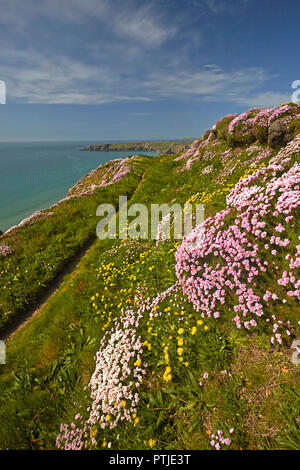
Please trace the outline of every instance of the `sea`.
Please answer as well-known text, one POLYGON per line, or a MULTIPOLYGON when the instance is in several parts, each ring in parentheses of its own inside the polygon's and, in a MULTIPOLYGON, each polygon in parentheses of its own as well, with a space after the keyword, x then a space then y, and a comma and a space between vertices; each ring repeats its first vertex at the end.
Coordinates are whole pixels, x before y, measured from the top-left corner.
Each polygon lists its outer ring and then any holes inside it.
MULTIPOLYGON (((79 142, 52 142, 0 143, 0 230, 4 232, 38 210, 49 208, 53 204, 66 196, 68 189, 84 176, 102 163, 134 154, 134 152, 82 151, 85 146, 93 144, 93 142, 79 142)), ((137 152, 143 155, 159 155, 155 152, 137 152)), ((106 143, 101 140, 94 143, 106 143)))

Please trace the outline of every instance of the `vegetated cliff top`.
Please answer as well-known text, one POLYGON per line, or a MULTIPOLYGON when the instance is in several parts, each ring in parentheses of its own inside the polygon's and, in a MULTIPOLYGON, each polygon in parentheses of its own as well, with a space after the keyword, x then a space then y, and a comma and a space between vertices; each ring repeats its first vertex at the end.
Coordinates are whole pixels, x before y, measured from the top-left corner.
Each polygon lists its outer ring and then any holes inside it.
POLYGON ((95 236, 97 205, 103 202, 118 205, 118 196, 127 194, 129 203, 202 203, 205 207, 205 221, 183 240, 163 241, 158 230, 158 240, 97 240, 71 277, 61 286, 35 319, 14 337, 8 352, 14 377, 0 376, 0 421, 5 424, 5 430, 0 429, 0 448, 21 448, 102 448, 108 446, 114 449, 205 449, 216 448, 249 449, 300 448, 299 411, 299 367, 291 361, 293 339, 299 338, 300 258, 299 226, 300 190, 300 140, 299 127, 300 107, 289 103, 276 109, 253 109, 243 114, 226 116, 182 153, 152 157, 134 156, 105 163, 78 182, 70 191, 66 199, 2 237, 0 241, 0 270, 2 287, 0 294, 0 326, 15 317, 42 293, 44 288, 89 237, 95 236), (17 413, 24 403, 26 414, 17 413))

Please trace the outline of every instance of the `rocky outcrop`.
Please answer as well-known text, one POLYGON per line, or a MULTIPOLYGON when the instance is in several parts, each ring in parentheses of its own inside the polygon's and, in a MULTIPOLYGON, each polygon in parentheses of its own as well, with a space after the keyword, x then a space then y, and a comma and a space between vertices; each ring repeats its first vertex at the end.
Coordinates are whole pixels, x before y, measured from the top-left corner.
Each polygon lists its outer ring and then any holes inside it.
POLYGON ((277 148, 281 147, 286 144, 293 139, 294 135, 294 131, 289 127, 290 118, 291 117, 287 116, 286 117, 276 120, 270 125, 268 132, 268 145, 272 148, 277 148))
POLYGON ((114 184, 121 180, 130 173, 131 169, 130 162, 139 157, 135 155, 131 157, 127 157, 120 159, 109 161, 101 165, 77 182, 73 187, 68 190, 68 197, 81 196, 93 193, 96 189, 104 187, 109 185, 114 184))
POLYGON ((268 145, 268 151, 283 147, 297 136, 300 132, 300 104, 291 103, 284 104, 277 108, 252 109, 239 115, 231 114, 226 116, 218 121, 211 130, 206 131, 201 139, 195 140, 192 144, 185 152, 178 156, 175 160, 186 160, 182 170, 183 171, 189 170, 192 165, 199 159, 206 159, 207 150, 226 142, 232 149, 241 147, 246 149, 251 144, 262 146, 268 145))

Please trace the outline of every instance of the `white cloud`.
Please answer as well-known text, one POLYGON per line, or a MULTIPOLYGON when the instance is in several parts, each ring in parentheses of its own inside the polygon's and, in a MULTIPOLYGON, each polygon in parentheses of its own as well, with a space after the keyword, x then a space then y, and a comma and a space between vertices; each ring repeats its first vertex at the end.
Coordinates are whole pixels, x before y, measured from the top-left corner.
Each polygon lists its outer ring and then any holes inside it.
POLYGON ((43 19, 77 24, 85 22, 95 18, 99 23, 99 27, 105 27, 118 37, 122 36, 128 39, 145 45, 149 45, 155 47, 161 44, 169 38, 173 37, 177 30, 174 20, 171 22, 162 9, 155 8, 154 4, 148 4, 137 7, 135 2, 126 2, 115 0, 113 2, 106 0, 61 0, 27 0, 11 0, 1 7, 2 0, 0 0, 0 7, 1 11, 0 24, 8 26, 17 30, 19 34, 26 32, 35 21, 43 19))
MULTIPOLYGON (((59 56, 52 58, 47 58, 42 54, 33 50, 23 51, 7 50, 0 53, 0 61, 4 64, 1 69, 1 78, 6 82, 8 102, 12 100, 16 102, 31 103, 66 104, 102 104, 111 102, 132 101, 147 101, 161 99, 198 99, 208 102, 231 102, 243 105, 256 106, 275 106, 285 101, 289 101, 288 95, 270 91, 261 93, 257 90, 271 78, 262 68, 251 68, 239 70, 227 71, 214 64, 210 64, 198 70, 181 70, 180 65, 175 62, 171 67, 166 66, 164 70, 147 71, 143 76, 137 75, 134 69, 130 70, 124 79, 121 70, 104 61, 101 65, 86 64, 81 61, 73 61, 69 57, 59 56), (8 58, 14 57, 13 61, 8 58)), ((148 113, 143 113, 139 115, 148 115, 148 113)))
POLYGON ((109 3, 107 0, 49 0, 39 0, 38 2, 35 0, 11 0, 8 2, 5 0, 0 0, 0 10, 1 8, 0 24, 6 25, 27 26, 42 16, 44 18, 70 22, 82 22, 85 17, 100 17, 108 11, 109 3))
POLYGON ((149 101, 148 97, 137 94, 134 88, 125 90, 120 86, 120 78, 108 66, 100 65, 90 65, 79 62, 74 62, 65 57, 57 57, 53 59, 46 59, 42 54, 32 51, 25 51, 6 51, 0 55, 0 60, 7 55, 13 55, 19 65, 9 63, 1 68, 2 77, 6 83, 8 100, 12 99, 17 102, 32 103, 65 104, 100 104, 118 101, 149 101))
POLYGON ((200 97, 208 101, 226 101, 231 100, 237 102, 244 96, 249 96, 249 92, 260 87, 259 86, 271 77, 261 68, 252 68, 230 71, 226 71, 215 65, 210 64, 197 71, 171 71, 170 73, 162 72, 153 73, 145 83, 146 87, 159 95, 166 96, 191 96, 200 97))
POLYGON ((250 107, 276 107, 283 103, 290 102, 291 100, 291 94, 287 94, 276 92, 268 91, 270 92, 264 92, 252 95, 252 96, 239 97, 237 100, 240 104, 246 105, 250 107))
POLYGON ((163 13, 158 14, 150 4, 142 7, 133 12, 129 10, 125 9, 112 17, 111 20, 115 33, 121 34, 139 42, 150 45, 153 47, 159 45, 176 34, 177 28, 174 22, 166 22, 163 13))

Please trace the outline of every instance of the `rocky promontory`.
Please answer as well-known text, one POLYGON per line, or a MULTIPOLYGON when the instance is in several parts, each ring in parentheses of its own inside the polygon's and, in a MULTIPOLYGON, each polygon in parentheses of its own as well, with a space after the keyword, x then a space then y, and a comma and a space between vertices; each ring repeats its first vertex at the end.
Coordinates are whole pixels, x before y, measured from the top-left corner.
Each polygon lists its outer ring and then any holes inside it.
POLYGON ((172 154, 181 152, 189 148, 190 144, 192 143, 192 139, 190 140, 187 139, 182 141, 156 142, 133 142, 106 144, 102 144, 88 145, 81 150, 86 151, 127 151, 139 152, 137 151, 146 152, 157 152, 160 154, 172 154))

